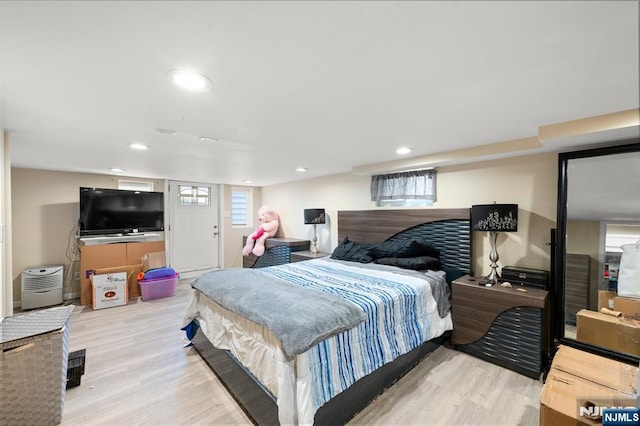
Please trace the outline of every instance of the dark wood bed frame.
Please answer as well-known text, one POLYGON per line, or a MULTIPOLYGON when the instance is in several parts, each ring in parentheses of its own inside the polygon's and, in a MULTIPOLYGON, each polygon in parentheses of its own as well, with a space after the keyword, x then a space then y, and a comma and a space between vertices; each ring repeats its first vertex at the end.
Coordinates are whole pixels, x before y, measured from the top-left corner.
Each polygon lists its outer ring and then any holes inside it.
MULTIPOLYGON (((340 243, 346 235, 351 241, 375 243, 393 239, 416 238, 424 239, 441 251, 441 259, 444 265, 456 267, 465 273, 471 273, 471 246, 470 209, 405 209, 401 210, 379 209, 380 210, 338 211, 338 237, 340 243)), ((411 370, 427 355, 449 339, 450 331, 441 336, 429 341, 366 376, 319 408, 315 415, 314 425, 335 425, 344 424, 365 407, 377 396, 411 370)), ((227 351, 214 348, 202 333, 198 333, 193 340, 194 347, 253 422, 259 425, 279 425, 276 399, 250 372, 227 351)))

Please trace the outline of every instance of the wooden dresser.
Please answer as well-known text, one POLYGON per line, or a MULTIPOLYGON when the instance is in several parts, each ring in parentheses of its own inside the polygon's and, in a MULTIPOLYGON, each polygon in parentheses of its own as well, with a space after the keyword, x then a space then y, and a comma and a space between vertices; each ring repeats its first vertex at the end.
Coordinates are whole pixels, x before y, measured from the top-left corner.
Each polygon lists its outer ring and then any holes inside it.
POLYGON ((576 326, 576 313, 582 309, 589 309, 589 291, 590 269, 590 256, 582 254, 566 254, 565 291, 565 322, 576 326))
POLYGON ((548 319, 549 311, 549 298, 548 291, 535 288, 517 286, 506 288, 496 285, 489 287, 479 285, 481 278, 474 278, 466 275, 452 282, 452 305, 453 331, 451 342, 455 348, 470 354, 534 378, 539 378, 546 366, 549 347, 548 319))

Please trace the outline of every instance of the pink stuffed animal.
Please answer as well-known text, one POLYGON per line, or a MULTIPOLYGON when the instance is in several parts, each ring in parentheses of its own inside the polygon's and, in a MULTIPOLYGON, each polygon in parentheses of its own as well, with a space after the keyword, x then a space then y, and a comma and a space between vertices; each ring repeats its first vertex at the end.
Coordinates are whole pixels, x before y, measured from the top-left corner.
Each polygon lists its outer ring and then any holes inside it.
POLYGON ((279 215, 268 206, 262 206, 258 211, 258 219, 262 224, 250 235, 247 238, 246 244, 242 251, 243 255, 247 256, 252 253, 257 256, 263 256, 265 249, 265 240, 270 237, 274 237, 279 227, 279 215))

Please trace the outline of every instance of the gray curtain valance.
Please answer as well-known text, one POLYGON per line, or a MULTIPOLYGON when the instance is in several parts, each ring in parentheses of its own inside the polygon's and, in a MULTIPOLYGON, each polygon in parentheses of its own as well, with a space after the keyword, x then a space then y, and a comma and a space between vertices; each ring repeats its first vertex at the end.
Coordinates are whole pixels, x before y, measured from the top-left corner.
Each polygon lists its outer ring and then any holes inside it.
POLYGON ((381 175, 373 175, 371 178, 371 201, 377 201, 404 199, 422 199, 437 202, 436 185, 437 170, 433 169, 394 173, 381 175))

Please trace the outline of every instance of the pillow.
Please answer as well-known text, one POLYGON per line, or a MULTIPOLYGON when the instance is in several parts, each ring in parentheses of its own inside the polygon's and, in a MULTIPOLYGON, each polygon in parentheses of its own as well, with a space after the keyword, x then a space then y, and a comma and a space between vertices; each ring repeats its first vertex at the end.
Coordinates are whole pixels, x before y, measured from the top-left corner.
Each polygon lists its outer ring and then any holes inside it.
POLYGON ((455 280, 459 278, 464 275, 465 275, 465 273, 459 269, 455 267, 447 266, 441 266, 441 270, 445 272, 446 276, 446 280, 449 285, 455 280))
POLYGON ((348 237, 345 237, 344 241, 336 247, 330 257, 333 259, 350 261, 362 263, 369 263, 373 261, 373 259, 369 254, 370 244, 359 243, 348 240, 348 237))
POLYGON ((440 260, 436 258, 428 256, 419 256, 417 257, 407 257, 403 258, 391 257, 375 259, 374 263, 386 265, 395 266, 406 269, 419 270, 439 270, 441 266, 440 260))
POLYGON ((420 241, 413 239, 407 240, 388 240, 375 245, 369 250, 369 254, 375 259, 382 258, 397 257, 404 258, 409 257, 428 256, 436 258, 440 258, 440 251, 423 241, 420 241))

